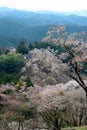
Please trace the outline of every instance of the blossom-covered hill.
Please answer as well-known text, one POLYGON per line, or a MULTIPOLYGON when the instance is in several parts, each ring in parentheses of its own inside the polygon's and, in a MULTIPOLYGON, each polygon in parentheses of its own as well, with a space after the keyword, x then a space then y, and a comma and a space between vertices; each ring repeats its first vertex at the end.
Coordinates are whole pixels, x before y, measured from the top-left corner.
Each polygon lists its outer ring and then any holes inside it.
POLYGON ((50 50, 50 48, 46 49, 37 49, 35 48, 34 50, 30 51, 29 52, 26 56, 25 54, 25 58, 27 59, 27 63, 26 63, 25 67, 22 68, 21 73, 26 76, 29 75, 32 81, 36 84, 41 85, 41 83, 44 87, 45 84, 51 84, 49 85, 57 84, 62 82, 66 82, 68 81, 68 77, 64 76, 64 74, 62 73, 64 69, 64 67, 65 69, 67 65, 66 64, 62 64, 61 60, 59 60, 57 56, 55 56, 54 50, 50 50))

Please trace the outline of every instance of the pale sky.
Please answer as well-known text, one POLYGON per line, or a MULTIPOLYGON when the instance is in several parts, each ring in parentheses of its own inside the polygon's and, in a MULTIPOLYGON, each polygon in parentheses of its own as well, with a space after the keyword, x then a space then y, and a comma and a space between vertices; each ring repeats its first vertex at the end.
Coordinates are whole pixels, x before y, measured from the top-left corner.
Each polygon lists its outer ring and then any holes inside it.
POLYGON ((87 0, 0 0, 0 6, 5 6, 13 8, 21 9, 26 10, 35 10, 33 11, 38 10, 57 11, 63 11, 61 12, 66 11, 70 11, 79 10, 79 11, 83 10, 87 10, 87 0))

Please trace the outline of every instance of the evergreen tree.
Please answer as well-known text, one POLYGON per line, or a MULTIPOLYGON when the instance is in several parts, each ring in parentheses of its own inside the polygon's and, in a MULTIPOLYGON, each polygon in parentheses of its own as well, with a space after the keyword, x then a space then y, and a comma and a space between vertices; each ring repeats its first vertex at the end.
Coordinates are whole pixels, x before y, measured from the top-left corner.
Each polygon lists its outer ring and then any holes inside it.
POLYGON ((28 53, 28 48, 27 48, 25 40, 22 40, 19 44, 16 50, 17 53, 21 53, 24 54, 28 53))

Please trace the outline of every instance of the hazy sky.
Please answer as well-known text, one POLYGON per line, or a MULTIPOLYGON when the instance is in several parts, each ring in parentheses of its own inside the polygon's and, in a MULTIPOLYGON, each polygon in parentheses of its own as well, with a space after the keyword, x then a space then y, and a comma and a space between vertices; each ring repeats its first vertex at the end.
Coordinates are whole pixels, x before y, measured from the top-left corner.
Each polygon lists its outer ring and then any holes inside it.
POLYGON ((19 9, 34 10, 44 10, 59 11, 66 11, 81 10, 87 10, 87 0, 0 0, 0 6, 6 6, 19 9))

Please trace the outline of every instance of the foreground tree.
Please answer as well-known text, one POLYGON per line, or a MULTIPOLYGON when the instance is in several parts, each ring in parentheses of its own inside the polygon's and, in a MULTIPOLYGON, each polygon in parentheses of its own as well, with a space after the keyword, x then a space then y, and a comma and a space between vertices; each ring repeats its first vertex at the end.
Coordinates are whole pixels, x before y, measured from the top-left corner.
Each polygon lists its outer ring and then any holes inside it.
POLYGON ((45 111, 41 113, 41 115, 43 119, 46 123, 48 127, 49 128, 53 128, 53 130, 61 130, 61 128, 64 124, 66 119, 65 117, 67 110, 68 109, 61 107, 63 108, 55 107, 51 109, 48 109, 45 111))
POLYGON ((47 32, 47 36, 42 40, 48 42, 46 41, 52 42, 58 45, 58 46, 60 45, 62 49, 62 53, 59 55, 58 56, 62 61, 62 62, 67 64, 67 68, 64 72, 71 78, 73 79, 82 87, 86 94, 86 98, 87 96, 87 86, 85 82, 83 77, 85 76, 86 79, 87 73, 87 65, 86 67, 87 63, 87 39, 86 32, 78 33, 74 33, 70 34, 66 32, 65 31, 66 28, 63 26, 56 27, 58 26, 54 27, 49 31, 47 32))
POLYGON ((40 90, 38 94, 37 95, 36 101, 38 105, 37 108, 38 112, 43 119, 43 120, 46 124, 47 128, 55 130, 62 130, 60 129, 69 126, 74 127, 72 126, 77 126, 86 125, 87 119, 86 121, 87 113, 86 111, 87 107, 87 101, 82 90, 79 89, 77 92, 77 90, 73 90, 72 92, 64 88, 66 87, 65 85, 63 89, 62 86, 62 84, 60 84, 56 86, 48 86, 40 90))

